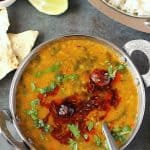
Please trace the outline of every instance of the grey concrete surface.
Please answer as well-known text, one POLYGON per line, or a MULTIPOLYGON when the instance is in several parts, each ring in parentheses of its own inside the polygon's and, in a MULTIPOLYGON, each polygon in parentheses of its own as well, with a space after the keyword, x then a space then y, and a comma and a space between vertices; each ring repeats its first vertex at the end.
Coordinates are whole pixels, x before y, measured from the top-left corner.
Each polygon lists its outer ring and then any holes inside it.
MULTIPOLYGON (((36 46, 42 42, 60 35, 69 34, 87 34, 101 37, 121 47, 128 41, 135 39, 144 39, 150 41, 150 34, 139 32, 127 27, 120 24, 110 19, 98 11, 89 4, 87 0, 70 0, 70 6, 67 12, 62 15, 58 16, 50 16, 43 14, 39 12, 28 3, 27 0, 17 0, 17 2, 9 8, 8 8, 11 25, 9 31, 10 32, 16 33, 31 29, 37 30, 41 33, 36 43, 36 46)), ((125 150, 150 150, 150 88, 146 88, 146 110, 145 115, 142 126, 136 137, 130 145, 125 150)), ((7 77, 0 81, 0 109, 8 109, 9 105, 8 94, 10 85, 14 72, 11 72, 7 77)), ((148 71, 149 65, 147 58, 143 54, 138 52, 133 54, 132 59, 139 69, 140 73, 144 73, 148 71)), ((0 150, 11 150, 12 148, 7 144, 5 140, 0 137, 0 150)))

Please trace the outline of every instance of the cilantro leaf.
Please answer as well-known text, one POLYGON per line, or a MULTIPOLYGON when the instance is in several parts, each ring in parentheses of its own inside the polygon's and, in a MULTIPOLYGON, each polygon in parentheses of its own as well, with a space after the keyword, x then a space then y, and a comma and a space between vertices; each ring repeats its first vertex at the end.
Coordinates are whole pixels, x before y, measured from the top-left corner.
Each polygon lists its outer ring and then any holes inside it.
POLYGON ((123 64, 118 64, 116 67, 118 71, 122 71, 126 69, 126 64, 125 64, 121 63, 123 64))
POLYGON ((108 77, 112 79, 115 77, 117 70, 114 70, 112 65, 111 64, 108 68, 108 77))
POLYGON ((78 79, 79 77, 79 75, 75 74, 57 74, 56 77, 55 77, 57 82, 60 83, 70 80, 73 81, 78 79))
POLYGON ((78 146, 77 142, 71 139, 70 138, 68 142, 69 144, 71 149, 74 150, 78 150, 78 146))
POLYGON ((54 81, 52 82, 50 82, 52 83, 48 86, 44 88, 37 88, 36 91, 41 92, 39 93, 44 94, 52 91, 57 87, 57 83, 54 81))
POLYGON ((94 140, 97 146, 101 146, 101 140, 99 136, 95 135, 94 136, 94 140))
POLYGON ((30 104, 32 108, 34 108, 40 103, 39 99, 34 99, 36 100, 32 100, 30 104))
POLYGON ((56 78, 56 81, 60 84, 63 82, 64 76, 63 74, 57 74, 55 78, 56 78))
POLYGON ((77 74, 66 74, 68 75, 64 75, 64 77, 63 81, 73 80, 71 81, 76 80, 79 78, 79 75, 77 74))
POLYGON ((120 63, 122 64, 118 64, 115 66, 111 66, 113 65, 109 64, 108 68, 107 72, 108 70, 108 77, 112 79, 114 79, 116 75, 116 74, 118 71, 122 71, 126 69, 126 64, 120 63))
POLYGON ((34 82, 31 82, 31 85, 30 83, 32 91, 35 91, 36 90, 36 86, 35 86, 34 82))
POLYGON ((61 64, 62 63, 58 62, 49 67, 44 70, 36 72, 35 75, 36 78, 38 78, 47 73, 55 72, 60 70, 61 64))
POLYGON ((47 124, 45 124, 44 126, 44 130, 47 134, 47 132, 52 132, 53 129, 51 125, 47 124))
POLYGON ((132 130, 130 126, 127 125, 127 126, 115 128, 112 130, 112 135, 115 139, 116 140, 120 141, 121 143, 125 143, 127 139, 129 134, 130 134, 132 130))
POLYGON ((109 150, 109 146, 107 140, 105 140, 104 145, 106 150, 109 150))
POLYGON ((87 125, 88 130, 91 131, 94 127, 94 123, 95 122, 89 121, 87 125))
POLYGON ((77 125, 72 124, 68 124, 68 128, 74 136, 75 137, 78 139, 80 138, 80 130, 79 130, 77 125))
POLYGON ((39 103, 39 99, 34 99, 36 100, 31 101, 30 106, 31 104, 31 109, 30 109, 26 111, 27 115, 29 115, 33 121, 35 127, 37 128, 41 128, 45 131, 44 132, 48 133, 46 132, 51 132, 52 131, 52 127, 48 124, 45 123, 42 119, 38 118, 38 111, 36 107, 39 103))

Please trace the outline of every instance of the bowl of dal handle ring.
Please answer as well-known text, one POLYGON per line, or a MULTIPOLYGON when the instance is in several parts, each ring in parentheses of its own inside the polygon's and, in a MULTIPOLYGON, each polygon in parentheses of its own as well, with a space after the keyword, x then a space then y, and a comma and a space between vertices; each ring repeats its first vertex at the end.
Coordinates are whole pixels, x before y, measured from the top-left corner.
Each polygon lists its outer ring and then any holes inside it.
POLYGON ((33 145, 25 137, 22 133, 18 124, 18 120, 16 116, 16 98, 15 100, 16 94, 16 89, 18 85, 18 83, 24 70, 27 66, 29 62, 30 62, 43 46, 52 42, 64 39, 73 38, 80 38, 82 39, 87 38, 94 41, 105 44, 110 47, 113 48, 126 63, 128 67, 134 75, 135 82, 139 95, 138 102, 140 107, 138 108, 137 117, 137 122, 134 130, 129 139, 120 149, 122 150, 126 148, 130 143, 133 139, 137 133, 141 125, 143 119, 145 108, 145 99, 146 101, 144 84, 145 82, 145 87, 150 87, 150 68, 147 73, 143 75, 140 75, 138 71, 132 62, 131 58, 130 57, 134 51, 138 50, 143 52, 147 57, 150 63, 150 42, 143 40, 135 40, 127 42, 123 47, 124 51, 123 51, 119 48, 113 44, 109 42, 98 37, 94 37, 83 35, 71 35, 69 36, 58 37, 57 39, 53 39, 43 43, 36 48, 27 56, 23 62, 19 67, 15 74, 10 88, 9 99, 9 110, 0 110, 0 134, 4 136, 6 139, 12 146, 21 150, 24 150, 28 148, 31 149, 35 149, 33 145), (9 130, 7 126, 8 121, 13 126, 14 126, 18 134, 21 138, 21 141, 17 141, 9 130))
POLYGON ((103 0, 89 0, 90 3, 96 8, 104 14, 114 20, 120 23, 136 30, 141 31, 146 33, 150 33, 150 16, 149 14, 143 15, 139 15, 132 13, 130 13, 124 10, 121 10, 120 8, 113 5, 108 2, 109 1, 103 0))
POLYGON ((8 7, 13 4, 16 0, 0 0, 0 7, 8 7))

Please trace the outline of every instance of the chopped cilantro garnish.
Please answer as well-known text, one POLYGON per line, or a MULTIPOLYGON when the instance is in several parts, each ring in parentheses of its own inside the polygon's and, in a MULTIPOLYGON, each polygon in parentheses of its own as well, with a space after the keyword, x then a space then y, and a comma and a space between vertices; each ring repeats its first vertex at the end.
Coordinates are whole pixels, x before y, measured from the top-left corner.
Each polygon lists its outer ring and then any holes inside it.
POLYGON ((109 150, 109 146, 107 142, 107 140, 105 140, 104 145, 106 150, 109 150))
POLYGON ((91 131, 94 127, 94 123, 95 122, 89 121, 87 125, 88 130, 91 131))
POLYGON ((39 71, 35 73, 35 77, 38 78, 42 76, 44 74, 58 71, 60 70, 61 64, 60 62, 56 62, 58 63, 54 64, 51 66, 45 69, 46 70, 39 71))
POLYGON ((54 82, 50 82, 52 83, 48 86, 44 88, 38 88, 35 90, 42 94, 44 94, 52 91, 57 87, 57 83, 53 81, 54 82))
POLYGON ((38 118, 35 120, 34 119, 34 124, 36 128, 41 128, 45 131, 44 132, 48 133, 46 132, 51 132, 52 131, 52 127, 48 124, 44 123, 44 121, 38 118))
POLYGON ((63 82, 64 76, 63 74, 57 74, 55 78, 56 78, 56 82, 59 84, 61 84, 63 82))
POLYGON ((126 69, 126 64, 119 64, 113 67, 111 64, 109 64, 108 69, 108 77, 112 79, 114 79, 116 75, 116 74, 118 71, 122 71, 126 69))
POLYGON ((31 83, 31 87, 32 91, 35 91, 36 89, 36 87, 34 83, 32 81, 31 83))
POLYGON ((57 74, 56 76, 56 80, 59 84, 60 83, 70 80, 73 81, 78 79, 79 77, 79 75, 75 74, 57 74))
POLYGON ((30 115, 33 120, 36 120, 37 118, 38 113, 36 109, 35 108, 31 108, 33 109, 27 110, 27 114, 30 115))
POLYGON ((46 93, 46 89, 44 88, 37 88, 37 90, 36 91, 42 94, 45 94, 46 93))
POLYGON ((112 65, 111 64, 108 68, 108 74, 109 78, 113 79, 115 77, 117 70, 114 70, 112 65))
POLYGON ((71 149, 74 150, 78 150, 78 146, 77 142, 72 139, 69 139, 68 143, 69 143, 71 149))
POLYGON ((31 104, 31 109, 29 110, 27 110, 27 114, 31 117, 34 123, 34 126, 37 128, 41 128, 45 131, 43 132, 51 132, 52 131, 52 127, 48 124, 47 124, 42 120, 38 118, 38 111, 36 107, 39 103, 39 101, 40 100, 36 99, 32 101, 31 100, 30 106, 31 104))
POLYGON ((101 140, 99 136, 95 135, 94 136, 94 140, 97 146, 101 146, 101 140))
POLYGON ((43 120, 39 119, 38 117, 37 120, 34 121, 34 126, 35 124, 36 128, 40 128, 44 127, 44 123, 43 120))
POLYGON ((45 124, 44 129, 45 132, 49 132, 50 131, 51 132, 52 131, 52 127, 48 124, 45 124))
POLYGON ((122 127, 114 128, 112 131, 112 135, 115 139, 116 140, 120 141, 122 144, 125 143, 128 137, 132 130, 130 126, 124 126, 126 127, 122 127))
POLYGON ((45 70, 46 73, 59 71, 61 66, 61 64, 62 63, 58 62, 57 63, 53 65, 45 70))
POLYGON ((72 124, 68 124, 68 128, 74 136, 75 137, 78 139, 79 137, 80 139, 80 130, 79 130, 77 125, 72 124))
POLYGON ((32 108, 35 108, 39 103, 40 102, 39 99, 34 99, 36 100, 32 100, 30 104, 32 108))
POLYGON ((75 74, 66 74, 68 75, 64 75, 64 77, 63 81, 73 80, 71 81, 76 80, 79 78, 79 75, 75 74))
POLYGON ((79 76, 76 74, 71 74, 65 75, 61 74, 57 74, 55 78, 55 81, 52 81, 47 87, 41 88, 36 87, 36 86, 32 81, 31 85, 32 91, 36 91, 42 94, 43 94, 53 91, 56 87, 60 85, 65 81, 72 80, 72 81, 78 79, 79 76))
POLYGON ((123 64, 118 64, 116 67, 116 68, 118 71, 122 71, 126 69, 126 64, 121 63, 123 64))

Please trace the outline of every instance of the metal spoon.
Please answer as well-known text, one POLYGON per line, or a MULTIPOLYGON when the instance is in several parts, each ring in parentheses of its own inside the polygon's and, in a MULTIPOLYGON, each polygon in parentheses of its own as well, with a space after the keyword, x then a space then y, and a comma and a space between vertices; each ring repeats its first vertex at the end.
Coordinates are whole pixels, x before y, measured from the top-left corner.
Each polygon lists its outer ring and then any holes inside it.
POLYGON ((109 147, 109 150, 119 150, 118 146, 117 146, 115 141, 110 132, 106 123, 104 122, 102 125, 102 129, 104 133, 104 134, 106 137, 107 142, 109 147))

